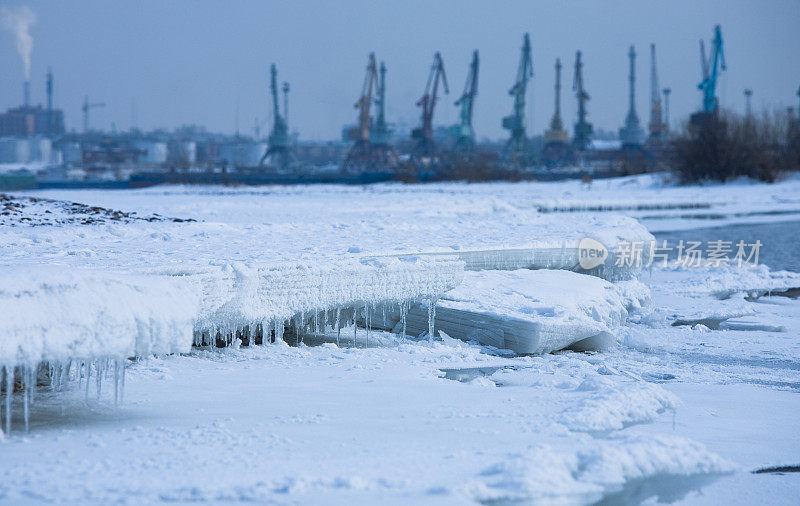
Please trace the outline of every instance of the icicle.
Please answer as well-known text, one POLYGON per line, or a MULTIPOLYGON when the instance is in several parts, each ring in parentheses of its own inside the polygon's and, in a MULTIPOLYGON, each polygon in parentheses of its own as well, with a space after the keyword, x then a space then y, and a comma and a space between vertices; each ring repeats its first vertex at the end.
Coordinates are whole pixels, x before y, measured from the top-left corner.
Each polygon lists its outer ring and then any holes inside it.
POLYGON ((352 323, 354 331, 353 338, 353 346, 357 348, 357 335, 356 314, 356 309, 354 308, 352 323))
POLYGON ((322 332, 325 333, 327 328, 328 312, 327 308, 326 309, 322 311, 322 319, 321 324, 322 332))
POLYGON ((369 347, 370 333, 370 319, 371 313, 370 308, 365 302, 364 309, 364 321, 366 329, 366 336, 365 347, 369 347))
POLYGON ((21 378, 21 385, 23 388, 23 407, 25 431, 29 433, 29 418, 30 390, 31 386, 30 382, 31 374, 29 369, 25 366, 21 366, 22 377, 21 378))
POLYGON ((72 362, 71 360, 67 363, 66 367, 62 366, 61 370, 61 374, 59 382, 59 390, 62 390, 64 386, 69 380, 70 369, 72 369, 72 362))
POLYGON ((436 300, 432 296, 429 300, 428 315, 428 325, 429 341, 433 341, 434 335, 435 311, 436 300))
POLYGON ((386 304, 382 304, 382 324, 384 328, 386 328, 388 324, 387 323, 387 313, 386 304))
POLYGON ((120 369, 120 358, 115 359, 114 374, 114 405, 118 407, 119 399, 119 391, 120 369))
POLYGON ((122 404, 124 397, 125 380, 126 364, 126 359, 122 357, 121 362, 121 377, 119 393, 119 403, 122 404))
POLYGON ((303 342, 303 336, 305 329, 305 316, 304 311, 301 311, 300 314, 299 323, 297 326, 297 336, 298 340, 297 344, 299 344, 303 342))
POLYGON ((101 397, 101 389, 104 367, 101 361, 97 361, 96 366, 96 373, 97 371, 96 377, 97 397, 98 401, 101 397))
POLYGON ((337 347, 339 346, 341 331, 340 322, 341 312, 341 308, 337 306, 336 310, 335 321, 335 329, 337 333, 337 336, 336 341, 337 347))
POLYGON ((402 338, 405 339, 407 334, 406 333, 406 326, 407 318, 406 320, 408 309, 408 301, 403 301, 401 304, 401 310, 402 332, 402 338))
POLYGON ((15 371, 13 366, 5 366, 6 391, 5 428, 6 434, 10 434, 12 413, 12 402, 14 379, 14 375, 15 371))
POLYGON ((88 402, 89 398, 89 387, 91 372, 91 362, 87 360, 88 361, 85 361, 86 366, 85 381, 85 401, 88 402))

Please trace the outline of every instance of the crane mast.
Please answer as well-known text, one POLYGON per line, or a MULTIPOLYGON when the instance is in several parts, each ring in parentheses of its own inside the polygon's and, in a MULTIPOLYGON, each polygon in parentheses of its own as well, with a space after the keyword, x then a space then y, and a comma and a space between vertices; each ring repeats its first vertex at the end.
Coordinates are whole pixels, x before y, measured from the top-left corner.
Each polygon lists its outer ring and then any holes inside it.
POLYGON ((438 94, 438 88, 441 81, 445 94, 449 94, 449 89, 447 83, 443 62, 440 53, 436 52, 434 56, 434 61, 431 68, 423 97, 418 101, 416 105, 422 108, 421 122, 421 126, 412 131, 412 138, 417 141, 414 151, 415 158, 432 158, 435 153, 435 146, 433 138, 433 117, 438 94))
POLYGON ((559 57, 555 64, 555 110, 548 130, 544 134, 545 143, 543 149, 543 158, 547 164, 563 163, 567 160, 569 153, 568 141, 569 137, 568 132, 564 129, 560 110, 561 75, 562 65, 559 57))
POLYGON ((468 150, 474 147, 474 131, 472 125, 473 110, 475 98, 477 94, 479 63, 479 54, 476 49, 473 54, 463 93, 459 99, 455 101, 454 105, 460 106, 460 123, 456 128, 456 149, 468 150))
POLYGON ((631 45, 628 53, 629 59, 629 109, 626 117, 625 126, 621 128, 619 133, 623 148, 640 147, 644 132, 640 126, 640 122, 635 107, 635 61, 636 55, 634 46, 631 45))
POLYGON ((370 138, 370 129, 371 123, 370 110, 373 100, 373 95, 375 87, 377 83, 377 70, 376 61, 374 53, 370 53, 368 63, 367 70, 363 84, 361 96, 355 104, 355 108, 359 110, 358 121, 358 135, 357 142, 369 142, 370 138))
POLYGON ((505 151, 507 156, 515 161, 526 163, 532 160, 532 151, 530 142, 526 135, 525 101, 528 82, 533 76, 533 67, 529 34, 525 32, 523 42, 516 80, 509 93, 514 99, 513 111, 511 115, 503 118, 502 127, 511 132, 511 136, 506 145, 505 151))
POLYGON ((578 120, 574 128, 574 134, 573 143, 576 149, 580 150, 584 150, 588 147, 593 131, 592 125, 586 121, 587 115, 586 102, 591 98, 584 88, 582 68, 581 51, 576 51, 575 71, 573 85, 573 91, 575 91, 578 103, 578 120))
POLYGON ((391 136, 391 132, 385 118, 385 110, 386 98, 385 81, 386 69, 385 64, 381 62, 379 70, 379 78, 375 103, 377 110, 377 115, 375 125, 371 132, 371 140, 375 146, 388 146, 391 136))

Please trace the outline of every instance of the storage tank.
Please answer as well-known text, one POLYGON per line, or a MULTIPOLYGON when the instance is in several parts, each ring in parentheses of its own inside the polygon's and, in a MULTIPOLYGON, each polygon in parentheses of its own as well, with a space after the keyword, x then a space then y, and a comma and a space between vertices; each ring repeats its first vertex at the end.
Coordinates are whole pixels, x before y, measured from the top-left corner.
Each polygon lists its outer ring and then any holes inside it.
POLYGON ((12 137, 0 138, 0 163, 29 163, 31 160, 30 144, 27 139, 12 137))
POLYGON ((64 164, 78 164, 82 163, 82 151, 80 143, 76 142, 63 142, 58 145, 58 149, 61 153, 61 157, 64 164))
POLYGON ((219 158, 224 161, 233 166, 257 166, 267 149, 267 144, 262 142, 234 142, 221 145, 219 151, 219 158))
POLYGON ((190 165, 195 163, 197 159, 197 145, 195 141, 173 141, 168 144, 168 159, 170 163, 182 164, 186 164, 190 165))
POLYGON ((139 158, 140 163, 153 164, 163 164, 167 162, 168 151, 166 142, 150 140, 137 140, 132 143, 133 150, 134 149, 145 152, 143 156, 139 158))
POLYGON ((40 162, 48 164, 54 161, 53 156, 52 141, 48 138, 40 136, 28 138, 30 146, 30 162, 40 162))

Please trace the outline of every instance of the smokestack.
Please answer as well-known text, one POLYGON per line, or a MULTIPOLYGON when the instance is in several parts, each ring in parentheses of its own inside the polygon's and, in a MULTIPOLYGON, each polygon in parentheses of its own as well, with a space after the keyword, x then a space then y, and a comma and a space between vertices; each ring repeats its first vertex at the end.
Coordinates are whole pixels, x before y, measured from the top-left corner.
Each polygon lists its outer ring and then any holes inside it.
POLYGON ((30 106, 30 81, 26 80, 23 85, 24 99, 24 105, 26 108, 30 106))
POLYGON ((52 137, 54 133, 53 101, 53 77, 52 70, 48 68, 46 83, 47 103, 48 135, 52 137))
POLYGON ((53 108, 53 75, 51 69, 48 68, 48 71, 46 81, 47 105, 47 110, 52 112, 53 108))

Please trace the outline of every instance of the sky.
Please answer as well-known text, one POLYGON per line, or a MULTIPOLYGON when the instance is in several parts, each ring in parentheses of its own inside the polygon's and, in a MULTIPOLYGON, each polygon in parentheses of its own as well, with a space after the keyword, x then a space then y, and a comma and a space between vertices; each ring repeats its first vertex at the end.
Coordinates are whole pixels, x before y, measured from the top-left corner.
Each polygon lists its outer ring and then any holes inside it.
MULTIPOLYGON (((753 109, 797 107, 800 82, 800 0, 636 0, 615 2, 594 0, 531 1, 421 0, 390 1, 370 0, 226 0, 131 0, 32 1, 0 0, 0 5, 13 9, 27 5, 37 17, 30 31, 33 41, 31 72, 33 103, 44 103, 44 76, 50 66, 55 76, 55 104, 65 110, 68 129, 81 129, 83 96, 107 105, 90 113, 93 128, 172 128, 186 124, 199 124, 215 132, 253 134, 256 122, 267 126, 270 118, 267 82, 271 63, 278 65, 279 81, 290 81, 289 123, 302 140, 338 140, 343 125, 356 121, 354 105, 360 93, 369 51, 387 66, 387 114, 389 121, 410 126, 419 122, 419 108, 414 104, 422 95, 435 50, 442 53, 451 93, 438 102, 435 124, 456 123, 459 114, 453 103, 463 90, 472 50, 479 49, 481 61, 474 125, 478 138, 501 139, 507 135, 500 126, 502 117, 511 113, 512 99, 508 94, 516 75, 523 33, 530 32, 535 75, 528 93, 529 134, 542 134, 553 115, 554 58, 562 58, 562 118, 571 130, 578 105, 571 89, 575 50, 583 51, 585 86, 590 95, 589 120, 598 128, 615 131, 623 124, 628 108, 628 46, 634 44, 638 53, 636 107, 644 126, 649 116, 649 43, 656 43, 660 87, 672 88, 670 116, 674 127, 700 106, 700 69, 698 39, 711 39, 714 25, 721 23, 727 67, 717 90, 722 107, 744 111, 744 88, 753 88, 753 109)), ((24 69, 13 34, 4 29, 0 33, 0 110, 21 104, 24 69)))

